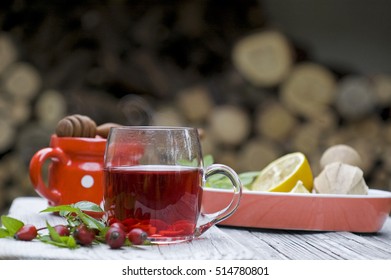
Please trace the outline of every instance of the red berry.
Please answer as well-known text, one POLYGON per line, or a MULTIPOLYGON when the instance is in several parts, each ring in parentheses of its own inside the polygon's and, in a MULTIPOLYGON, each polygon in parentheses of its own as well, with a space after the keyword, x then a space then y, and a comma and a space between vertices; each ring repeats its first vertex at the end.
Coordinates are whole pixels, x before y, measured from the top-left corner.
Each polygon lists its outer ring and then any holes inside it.
POLYGON ((119 222, 116 222, 112 224, 111 223, 110 228, 120 228, 122 231, 127 232, 127 227, 123 224, 119 222))
POLYGON ((55 226, 54 227, 55 231, 61 236, 69 236, 70 234, 69 228, 67 226, 63 225, 57 225, 55 226))
POLYGON ((108 220, 108 225, 110 226, 114 223, 119 222, 121 222, 116 218, 113 217, 108 220))
POLYGON ((142 245, 147 238, 147 233, 144 231, 138 228, 134 228, 127 234, 127 238, 128 238, 130 242, 132 242, 133 245, 142 245))
POLYGON ((125 244, 126 235, 125 231, 124 231, 120 228, 112 225, 107 232, 105 236, 106 243, 110 246, 111 249, 117 249, 123 246, 124 242, 125 244))
POLYGON ((35 226, 33 225, 25 225, 21 227, 15 235, 14 234, 15 239, 26 241, 30 241, 37 237, 37 230, 35 226))
POLYGON ((81 225, 77 227, 74 232, 73 235, 76 241, 80 244, 86 246, 90 245, 94 240, 95 238, 95 231, 90 229, 84 225, 81 225))

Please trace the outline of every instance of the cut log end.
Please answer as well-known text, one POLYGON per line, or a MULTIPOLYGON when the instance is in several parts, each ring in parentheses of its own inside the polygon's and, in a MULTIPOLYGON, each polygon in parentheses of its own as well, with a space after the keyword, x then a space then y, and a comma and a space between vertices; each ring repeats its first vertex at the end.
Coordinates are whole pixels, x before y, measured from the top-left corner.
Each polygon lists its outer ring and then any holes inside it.
POLYGON ((376 101, 375 92, 373 86, 367 78, 361 77, 346 77, 339 85, 337 92, 336 102, 336 106, 339 113, 342 117, 350 121, 362 119, 367 116, 374 112, 376 105, 376 101))
POLYGON ((0 33, 0 75, 4 72, 7 67, 16 61, 18 57, 18 53, 15 45, 12 40, 8 35, 4 33, 0 33))
POLYGON ((245 78, 255 85, 269 87, 278 85, 288 74, 293 63, 293 52, 290 43, 284 35, 276 31, 265 31, 259 33, 253 34, 243 38, 237 43, 233 50, 233 61, 237 68, 245 78))
POLYGON ((282 85, 280 95, 281 102, 289 109, 293 112, 303 116, 310 117, 320 114, 326 110, 335 100, 335 96, 336 80, 332 73, 326 68, 320 65, 313 63, 303 63, 298 65, 294 68, 289 76, 282 85))
POLYGON ((251 126, 251 122, 247 112, 240 108, 235 106, 227 105, 219 106, 215 108, 210 116, 209 121, 210 131, 217 142, 228 145, 232 145, 234 146, 244 142, 250 133, 251 126))
POLYGON ((42 83, 40 74, 36 68, 30 64, 22 62, 18 62, 11 65, 4 74, 3 77, 4 90, 10 95, 14 98, 18 99, 31 100, 37 94, 41 87, 42 83))

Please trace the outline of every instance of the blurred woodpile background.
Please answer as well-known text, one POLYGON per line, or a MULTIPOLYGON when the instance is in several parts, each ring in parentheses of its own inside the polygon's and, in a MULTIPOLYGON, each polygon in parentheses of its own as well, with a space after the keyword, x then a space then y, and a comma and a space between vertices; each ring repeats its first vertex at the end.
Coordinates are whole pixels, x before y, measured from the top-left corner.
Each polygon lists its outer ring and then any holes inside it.
POLYGON ((117 0, 95 1, 36 1, 30 5, 29 1, 5 1, 0 4, 0 210, 4 211, 16 196, 35 195, 28 176, 28 165, 33 153, 46 146, 58 120, 67 115, 76 113, 90 116, 98 123, 115 122, 127 125, 169 125, 192 126, 203 128, 205 132, 203 143, 204 154, 212 154, 217 162, 228 164, 238 172, 259 170, 277 157, 292 151, 301 151, 307 155, 315 173, 319 172, 318 162, 322 152, 331 145, 341 143, 349 144, 359 151, 365 162, 364 172, 369 186, 391 190, 391 78, 388 73, 359 74, 355 69, 337 69, 316 61, 309 50, 299 45, 280 29, 268 21, 260 1, 245 0, 239 1, 208 0, 168 1, 123 1, 117 0))

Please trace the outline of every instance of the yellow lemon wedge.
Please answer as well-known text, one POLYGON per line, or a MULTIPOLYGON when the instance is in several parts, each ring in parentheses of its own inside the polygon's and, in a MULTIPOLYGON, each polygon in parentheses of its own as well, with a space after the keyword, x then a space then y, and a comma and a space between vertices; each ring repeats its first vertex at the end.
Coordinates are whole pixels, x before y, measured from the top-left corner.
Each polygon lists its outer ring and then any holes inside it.
POLYGON ((284 192, 290 192, 296 185, 300 180, 310 193, 313 187, 313 175, 308 161, 305 155, 299 152, 294 152, 281 157, 272 162, 263 169, 251 185, 251 189, 255 191, 284 192))
POLYGON ((289 192, 292 193, 308 193, 308 194, 310 193, 308 189, 306 188, 301 180, 299 180, 296 184, 294 188, 289 192))

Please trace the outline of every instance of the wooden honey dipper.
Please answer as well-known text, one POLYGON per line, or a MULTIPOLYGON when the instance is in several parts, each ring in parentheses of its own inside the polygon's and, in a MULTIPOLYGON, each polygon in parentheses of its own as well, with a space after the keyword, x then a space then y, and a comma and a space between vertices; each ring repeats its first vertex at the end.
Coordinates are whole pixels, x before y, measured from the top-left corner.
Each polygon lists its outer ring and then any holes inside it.
POLYGON ((107 138, 109 131, 111 127, 120 126, 119 124, 111 123, 105 123, 101 125, 97 126, 94 120, 87 116, 77 114, 71 115, 64 118, 59 121, 56 128, 56 133, 58 137, 82 137, 93 138, 98 135, 104 138, 107 138))
POLYGON ((96 123, 90 118, 86 116, 82 115, 74 114, 76 115, 71 115, 64 118, 59 121, 56 128, 56 132, 57 136, 62 137, 87 137, 91 138, 96 136, 96 123))

